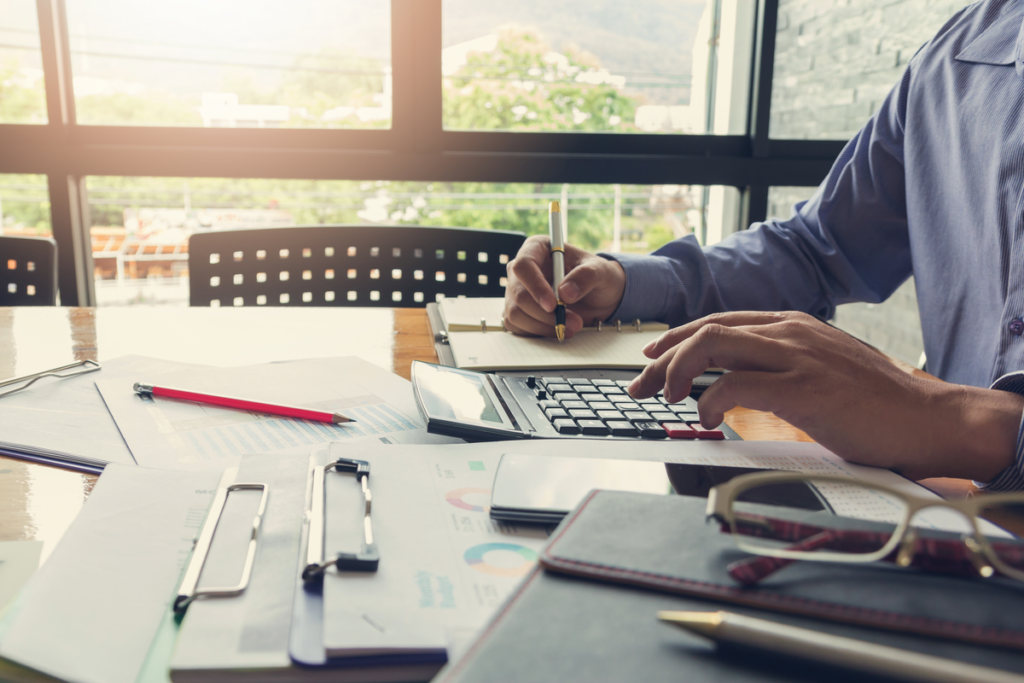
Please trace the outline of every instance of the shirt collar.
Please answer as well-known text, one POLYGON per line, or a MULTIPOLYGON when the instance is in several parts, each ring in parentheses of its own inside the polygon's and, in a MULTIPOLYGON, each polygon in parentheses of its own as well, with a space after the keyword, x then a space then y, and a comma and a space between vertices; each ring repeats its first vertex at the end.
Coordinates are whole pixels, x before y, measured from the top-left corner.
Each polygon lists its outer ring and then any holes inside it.
POLYGON ((994 65, 1014 65, 1018 74, 1024 77, 1024 3, 1014 2, 1006 5, 1006 11, 996 18, 962 50, 955 57, 958 61, 994 65))

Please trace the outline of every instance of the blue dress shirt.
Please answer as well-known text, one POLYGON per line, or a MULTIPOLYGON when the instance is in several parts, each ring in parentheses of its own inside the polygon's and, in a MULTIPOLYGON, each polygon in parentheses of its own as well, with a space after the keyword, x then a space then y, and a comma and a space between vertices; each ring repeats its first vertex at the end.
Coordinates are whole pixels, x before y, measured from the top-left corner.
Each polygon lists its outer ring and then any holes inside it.
MULTIPOLYGON (((1024 392, 1024 323, 1024 0, 986 0, 961 10, 916 55, 878 111, 846 146, 812 199, 795 205, 792 218, 762 222, 705 249, 691 236, 671 242, 650 255, 603 254, 621 263, 627 275, 624 299, 612 319, 654 319, 677 325, 720 310, 798 310, 829 320, 840 303, 884 301, 912 274, 915 278, 928 371, 949 382, 1024 392)), ((1018 462, 987 485, 993 489, 1024 488, 1024 439, 1018 438, 1018 462)))

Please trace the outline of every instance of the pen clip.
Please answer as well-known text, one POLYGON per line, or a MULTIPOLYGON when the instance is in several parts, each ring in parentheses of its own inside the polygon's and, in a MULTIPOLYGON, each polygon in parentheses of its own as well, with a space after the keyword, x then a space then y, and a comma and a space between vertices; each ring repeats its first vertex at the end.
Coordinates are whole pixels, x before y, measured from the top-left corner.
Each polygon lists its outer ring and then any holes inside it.
POLYGON ((269 487, 261 483, 238 483, 219 488, 211 505, 209 514, 196 541, 194 551, 182 579, 173 607, 174 612, 183 612, 193 600, 199 597, 230 597, 242 593, 247 587, 254 562, 259 530, 268 499, 269 487), (241 490, 263 490, 258 509, 253 521, 246 558, 238 585, 232 586, 197 589, 203 568, 208 557, 213 538, 224 510, 229 492, 241 490))
POLYGON ((379 564, 379 554, 373 537, 370 513, 371 509, 372 495, 368 485, 370 465, 367 461, 340 458, 335 462, 313 468, 312 494, 311 505, 307 518, 310 525, 309 529, 307 551, 307 561, 302 573, 302 580, 309 581, 321 576, 331 566, 336 566, 340 570, 376 572, 379 564), (363 536, 359 551, 355 552, 340 552, 330 559, 325 559, 325 475, 330 470, 354 474, 360 486, 364 501, 363 536))

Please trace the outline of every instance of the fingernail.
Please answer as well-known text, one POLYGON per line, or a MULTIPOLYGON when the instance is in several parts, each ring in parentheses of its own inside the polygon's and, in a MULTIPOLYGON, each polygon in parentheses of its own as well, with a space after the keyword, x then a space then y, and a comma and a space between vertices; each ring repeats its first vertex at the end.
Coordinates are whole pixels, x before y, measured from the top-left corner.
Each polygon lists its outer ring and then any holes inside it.
POLYGON ((674 397, 674 393, 672 388, 667 385, 664 388, 663 392, 665 400, 671 403, 675 403, 676 401, 674 397))
POLYGON ((639 388, 640 384, 640 378, 638 377, 629 384, 627 388, 627 394, 634 395, 639 388))
POLYGON ((574 303, 579 297, 580 291, 578 286, 572 282, 564 282, 560 288, 560 294, 563 300, 568 303, 574 303))
POLYGON ((547 312, 553 312, 555 308, 556 303, 553 296, 547 295, 542 296, 540 303, 543 309, 547 312))
POLYGON ((650 351, 656 346, 657 342, 657 340, 656 340, 649 343, 643 347, 642 352, 646 354, 646 353, 650 351))

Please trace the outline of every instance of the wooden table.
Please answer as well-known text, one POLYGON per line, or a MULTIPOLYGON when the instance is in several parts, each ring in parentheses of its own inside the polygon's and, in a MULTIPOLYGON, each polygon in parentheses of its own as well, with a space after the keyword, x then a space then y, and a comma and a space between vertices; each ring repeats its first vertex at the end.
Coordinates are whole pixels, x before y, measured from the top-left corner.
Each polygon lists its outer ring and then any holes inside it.
MULTIPOLYGON (((412 360, 438 362, 424 309, 298 308, 170 308, 155 307, 43 308, 0 308, 0 381, 85 359, 102 361, 129 354, 146 355, 179 362, 229 366, 293 359, 356 355, 408 379, 412 360)), ((0 456, 0 540, 42 540, 44 560, 83 505, 97 477, 0 456)), ((810 441, 807 435, 770 414, 740 408, 727 413, 726 422, 746 440, 775 440, 810 441)), ((971 489, 969 483, 952 480, 929 480, 927 485, 945 495, 961 496, 971 489)))

